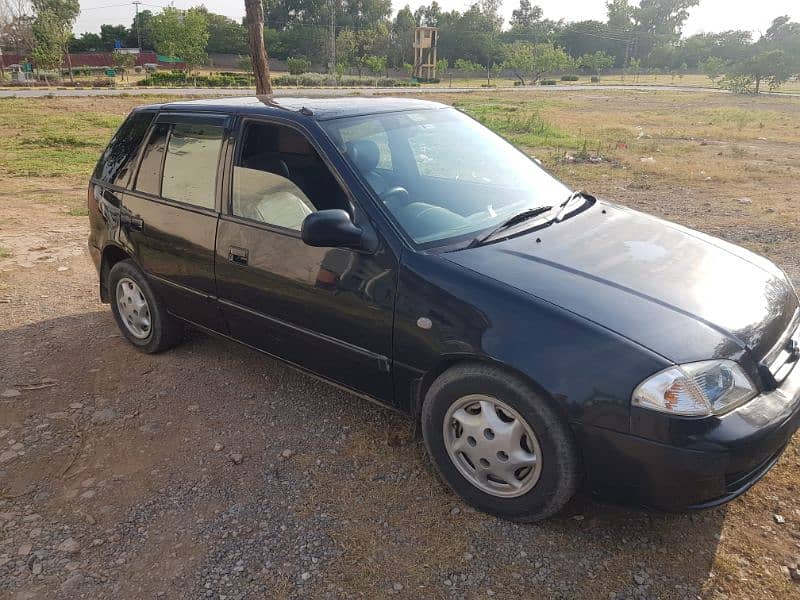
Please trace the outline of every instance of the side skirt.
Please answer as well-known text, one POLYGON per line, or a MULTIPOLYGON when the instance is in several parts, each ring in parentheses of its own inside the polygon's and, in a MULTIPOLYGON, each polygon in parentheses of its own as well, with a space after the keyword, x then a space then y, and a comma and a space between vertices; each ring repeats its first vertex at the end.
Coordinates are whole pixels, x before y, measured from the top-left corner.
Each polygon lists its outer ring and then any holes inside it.
POLYGON ((302 366, 265 351, 228 335, 204 326, 170 312, 172 316, 194 327, 214 336, 222 338, 231 341, 277 360, 293 369, 311 377, 319 381, 368 401, 381 407, 406 417, 411 417, 408 413, 377 398, 368 395, 326 378, 302 366))

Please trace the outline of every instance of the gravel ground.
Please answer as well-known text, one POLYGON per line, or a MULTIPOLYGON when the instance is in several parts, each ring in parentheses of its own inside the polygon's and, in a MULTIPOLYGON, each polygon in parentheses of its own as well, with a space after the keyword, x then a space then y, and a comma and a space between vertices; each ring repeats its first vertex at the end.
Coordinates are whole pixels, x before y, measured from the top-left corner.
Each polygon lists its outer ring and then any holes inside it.
MULTIPOLYGON (((64 207, 9 194, 0 198, 0 246, 13 248, 13 256, 0 259, 0 598, 448 598, 800 598, 800 508, 798 504, 800 453, 797 436, 776 467, 758 486, 726 507, 695 514, 673 515, 602 503, 581 494, 556 518, 537 525, 510 524, 471 510, 450 493, 438 479, 409 420, 318 381, 235 344, 191 330, 180 347, 156 357, 139 354, 119 336, 108 308, 98 303, 95 271, 84 249, 86 222, 66 215, 64 207)), ((800 284, 796 207, 745 219, 734 209, 713 210, 701 191, 663 187, 646 190, 613 188, 599 190, 629 204, 766 252, 800 284)))

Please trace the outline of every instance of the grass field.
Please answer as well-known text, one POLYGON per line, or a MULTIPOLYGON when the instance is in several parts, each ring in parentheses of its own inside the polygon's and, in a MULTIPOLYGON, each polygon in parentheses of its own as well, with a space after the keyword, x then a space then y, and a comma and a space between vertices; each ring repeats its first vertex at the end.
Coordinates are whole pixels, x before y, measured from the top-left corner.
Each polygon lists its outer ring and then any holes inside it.
MULTIPOLYGON (((572 186, 721 237, 771 257, 800 285, 800 99, 785 97, 742 97, 724 94, 641 91, 552 92, 449 94, 445 91, 423 98, 454 104, 524 149, 572 186)), ((373 582, 399 567, 413 573, 413 581, 438 597, 447 597, 438 576, 456 569, 452 548, 465 552, 473 545, 490 547, 489 575, 507 586, 497 597, 521 597, 527 593, 500 551, 508 533, 526 541, 529 552, 550 551, 585 558, 589 549, 597 554, 585 565, 564 564, 564 580, 577 579, 581 597, 601 598, 631 585, 631 574, 644 565, 654 574, 652 587, 623 597, 797 598, 798 584, 791 581, 784 567, 800 560, 800 510, 796 501, 800 483, 800 447, 797 436, 775 469, 748 494, 725 507, 692 516, 647 515, 603 507, 583 507, 586 521, 574 521, 570 516, 525 530, 484 517, 470 517, 471 528, 450 528, 437 511, 443 497, 436 492, 421 502, 419 489, 409 483, 388 500, 374 480, 324 479, 318 497, 307 496, 309 515, 322 510, 347 515, 345 534, 340 541, 346 559, 328 569, 328 577, 364 597, 386 596, 373 582), (415 508, 396 512, 393 528, 404 541, 391 546, 374 529, 385 511, 400 506, 415 508)), ((97 157, 118 124, 134 105, 172 99, 155 97, 0 99, 0 279, 0 299, 29 287, 30 305, 48 318, 61 311, 41 288, 56 266, 51 260, 63 246, 74 261, 65 276, 65 287, 51 297, 83 298, 96 292, 95 274, 85 253, 87 180, 97 157)), ((346 457, 373 470, 376 477, 390 471, 398 453, 385 443, 375 453, 375 432, 354 422, 359 446, 346 457)), ((61 382, 84 377, 83 368, 56 376, 61 382)), ((231 407, 224 417, 235 424, 242 416, 231 407)), ((131 486, 139 485, 138 473, 131 476, 131 486)), ((409 468, 418 468, 418 459, 412 456, 409 468)), ((166 447, 148 446, 150 455, 166 447)), ((17 311, 35 310, 20 302, 17 311)), ((55 328, 40 339, 59 335, 55 328)), ((148 545, 147 556, 160 555, 148 545)))

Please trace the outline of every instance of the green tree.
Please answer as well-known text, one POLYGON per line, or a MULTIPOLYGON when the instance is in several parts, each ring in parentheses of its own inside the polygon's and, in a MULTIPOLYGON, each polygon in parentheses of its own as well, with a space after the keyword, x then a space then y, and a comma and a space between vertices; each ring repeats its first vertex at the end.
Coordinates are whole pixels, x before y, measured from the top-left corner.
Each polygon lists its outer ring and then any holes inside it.
POLYGON ((683 25, 689 15, 688 9, 698 5, 701 0, 640 0, 639 6, 632 8, 636 46, 638 50, 638 58, 647 58, 655 47, 665 45, 674 44, 679 40, 683 25))
POLYGON ((349 68, 356 64, 356 39, 355 34, 351 29, 340 30, 337 36, 336 43, 336 50, 337 62, 349 68))
POLYGON ((714 56, 710 56, 699 64, 700 70, 710 79, 713 84, 716 84, 716 80, 720 78, 725 72, 729 65, 729 63, 720 57, 714 56))
POLYGON ((286 62, 289 73, 293 75, 299 75, 308 72, 311 67, 311 61, 306 58, 307 57, 289 57, 286 62))
POLYGON ((68 47, 69 52, 76 52, 99 51, 103 49, 102 40, 98 34, 90 32, 84 32, 77 38, 73 36, 70 40, 68 47))
POLYGON ((211 53, 228 53, 243 54, 248 52, 247 31, 245 27, 240 23, 225 16, 209 12, 204 7, 200 7, 199 10, 204 11, 207 20, 209 36, 206 48, 206 52, 211 53))
POLYGON ((386 72, 387 61, 385 56, 366 56, 364 59, 364 64, 369 70, 372 74, 379 77, 386 72))
POLYGON ((614 57, 607 54, 601 51, 598 51, 592 54, 586 54, 580 57, 577 62, 580 67, 592 74, 600 76, 604 70, 608 69, 614 65, 614 57))
POLYGON ((520 0, 519 8, 512 11, 512 16, 510 20, 511 27, 524 28, 529 28, 542 19, 543 13, 542 9, 538 6, 532 6, 529 0, 520 0))
POLYGON ((538 81, 543 75, 556 71, 568 69, 572 63, 572 59, 561 48, 557 48, 550 44, 532 44, 520 42, 505 45, 505 57, 504 66, 513 72, 523 86, 526 78, 532 83, 538 81))
POLYGON ((625 60, 624 49, 624 44, 620 42, 619 35, 611 32, 607 24, 597 21, 590 20, 567 24, 561 30, 558 36, 558 42, 572 57, 579 57, 586 54, 592 54, 598 51, 614 56, 621 55, 619 65, 625 60))
POLYGON ((420 5, 414 13, 415 20, 418 26, 425 26, 438 27, 440 24, 440 20, 443 12, 440 6, 436 0, 433 0, 429 6, 420 5))
POLYGON ((144 50, 154 50, 151 32, 152 21, 154 16, 151 10, 143 10, 134 17, 125 42, 127 47, 140 47, 144 50))
POLYGON ((78 0, 33 0, 31 4, 39 24, 34 30, 34 35, 37 45, 48 46, 39 53, 40 58, 50 61, 52 57, 52 46, 57 46, 60 50, 61 56, 66 56, 70 80, 74 81, 71 62, 68 49, 72 34, 72 28, 75 21, 80 12, 80 6, 78 0))
POLYGON ((625 71, 626 72, 634 77, 634 81, 638 81, 642 69, 641 62, 639 59, 631 57, 629 60, 629 64, 626 66, 625 71))
POLYGON ((486 68, 484 66, 465 59, 459 58, 454 61, 454 69, 464 72, 477 72, 482 71, 486 68))
POLYGON ((413 14, 407 3, 403 8, 399 10, 392 24, 392 43, 393 51, 392 62, 395 67, 400 66, 406 62, 413 62, 413 41, 416 24, 413 14))
MULTIPOLYGON (((32 52, 32 56, 37 68, 45 71, 58 69, 62 61, 64 44, 69 43, 60 22, 56 16, 50 11, 40 11, 32 23, 32 31, 34 39, 34 46, 32 52)), ((45 81, 49 83, 45 72, 45 81)))
POLYGON ((129 30, 123 25, 116 25, 102 24, 100 27, 100 34, 101 44, 104 50, 111 51, 116 47, 115 44, 118 39, 123 45, 129 36, 129 30))
POLYGON ((762 51, 756 48, 753 55, 748 59, 734 67, 732 75, 746 76, 752 80, 752 92, 758 94, 763 83, 767 84, 770 89, 776 89, 791 78, 793 74, 793 67, 785 52, 781 50, 774 50, 762 51))
POLYGON ((152 38, 156 51, 161 54, 173 57, 180 57, 186 65, 188 71, 203 62, 206 57, 206 47, 209 35, 207 18, 204 10, 193 8, 186 11, 182 11, 168 6, 159 14, 153 17, 151 27, 152 38))
POLYGON ((125 52, 118 52, 116 51, 112 53, 112 61, 116 71, 122 74, 123 78, 127 75, 129 69, 133 67, 136 61, 136 55, 125 52))
POLYGON ((630 6, 629 0, 609 0, 606 4, 608 18, 607 23, 610 29, 617 33, 624 33, 630 31, 633 25, 634 7, 630 6))

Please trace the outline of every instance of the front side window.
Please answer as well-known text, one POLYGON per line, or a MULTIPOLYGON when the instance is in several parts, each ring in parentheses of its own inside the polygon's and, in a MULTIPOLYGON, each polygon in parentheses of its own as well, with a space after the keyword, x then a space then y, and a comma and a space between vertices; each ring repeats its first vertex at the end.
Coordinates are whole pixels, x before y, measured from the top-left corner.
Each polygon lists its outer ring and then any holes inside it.
POLYGON ((94 172, 94 177, 104 182, 122 187, 127 187, 134 167, 135 160, 149 126, 155 116, 154 112, 134 112, 126 119, 112 139, 99 161, 94 172))
POLYGON ((203 124, 181 123, 173 125, 168 141, 164 162, 161 192, 162 197, 204 208, 213 209, 215 204, 216 176, 224 129, 220 126, 203 124))
POLYGON ((231 211, 236 216, 294 231, 299 231, 306 216, 318 210, 333 208, 347 209, 347 199, 327 166, 302 133, 290 127, 262 122, 245 122, 242 134, 242 147, 234 167, 233 176, 231 211))
POLYGON ((331 120, 322 123, 334 143, 386 206, 397 222, 414 242, 421 245, 441 244, 447 240, 468 239, 485 230, 495 227, 512 216, 528 209, 557 205, 569 195, 569 189, 509 143, 472 119, 454 109, 436 109, 380 114, 331 120), (387 141, 382 149, 372 134, 356 135, 359 131, 371 132, 379 129, 386 132, 387 141), (383 151, 390 152, 391 171, 381 170, 379 166, 383 151))

